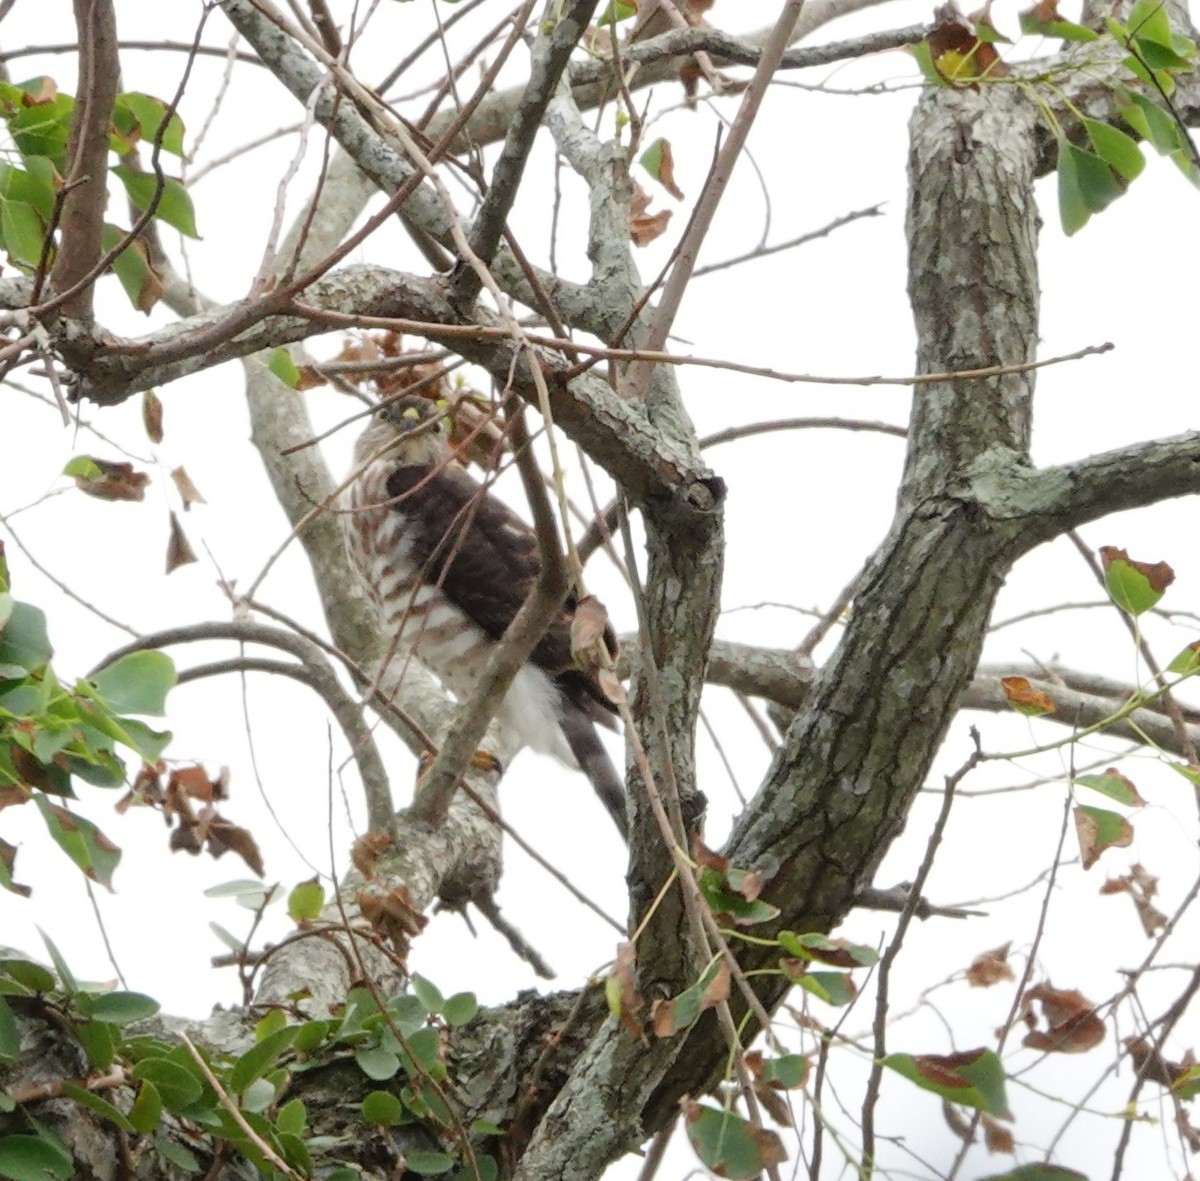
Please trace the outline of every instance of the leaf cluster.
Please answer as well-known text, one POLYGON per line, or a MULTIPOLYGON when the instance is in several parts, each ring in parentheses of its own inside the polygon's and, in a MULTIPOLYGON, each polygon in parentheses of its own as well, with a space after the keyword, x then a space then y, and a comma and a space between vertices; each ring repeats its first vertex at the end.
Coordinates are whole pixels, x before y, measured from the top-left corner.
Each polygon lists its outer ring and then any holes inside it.
MULTIPOLYGON (((304 1101, 293 1093, 300 1076, 336 1063, 352 1063, 370 1084, 385 1084, 368 1091, 359 1108, 363 1123, 378 1130, 416 1124, 434 1150, 406 1152, 401 1164, 421 1176, 448 1173, 489 1181, 499 1173, 495 1160, 472 1149, 469 1167, 454 1146, 464 1130, 445 1088, 444 1031, 471 1022, 479 1009, 474 995, 464 993, 445 998, 433 983, 414 975, 411 991, 383 1001, 369 989, 353 989, 342 1008, 327 1020, 291 1021, 282 1009, 273 1009, 256 1024, 253 1044, 239 1055, 210 1052, 129 1027, 154 1016, 160 1008, 152 998, 133 992, 107 991, 78 982, 54 944, 46 940, 55 971, 25 959, 0 960, 0 1070, 20 1056, 17 1011, 50 1017, 79 1042, 91 1072, 85 1079, 59 1081, 52 1089, 108 1124, 152 1148, 174 1166, 193 1173, 203 1168, 198 1156, 232 1150, 251 1162, 265 1177, 314 1176, 320 1160, 321 1176, 349 1181, 361 1174, 339 1159, 343 1138, 313 1132, 304 1101), (196 1152, 181 1144, 177 1131, 183 1131, 196 1152)), ((66 1144, 35 1118, 36 1099, 22 1104, 0 1088, 0 1178, 70 1178, 76 1169, 66 1144)), ((499 1128, 479 1122, 470 1129, 471 1140, 488 1140, 502 1133, 499 1128)))
MULTIPOLYGON (((0 246, 14 265, 30 274, 50 264, 69 162, 66 155, 76 98, 60 92, 51 78, 39 77, 15 84, 0 81, 0 118, 5 122, 11 143, 9 159, 0 164, 0 246)), ((193 203, 180 178, 140 169, 135 150, 139 144, 150 144, 160 151, 182 158, 184 129, 179 117, 159 99, 139 92, 119 94, 113 110, 109 149, 118 159, 109 172, 120 181, 131 207, 140 213, 152 209, 154 217, 190 237, 197 237, 193 203)), ((111 265, 133 305, 144 312, 157 300, 161 288, 143 241, 128 241, 111 265)), ((102 245, 107 252, 127 240, 129 231, 113 223, 104 223, 102 245)))

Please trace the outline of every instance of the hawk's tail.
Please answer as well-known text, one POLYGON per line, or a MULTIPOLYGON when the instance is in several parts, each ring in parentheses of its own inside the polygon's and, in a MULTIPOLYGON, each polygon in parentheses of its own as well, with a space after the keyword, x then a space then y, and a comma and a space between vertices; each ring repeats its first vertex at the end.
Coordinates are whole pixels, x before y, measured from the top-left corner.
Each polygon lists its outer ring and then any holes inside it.
POLYGON ((586 712, 564 695, 560 712, 560 722, 564 736, 581 769, 588 777, 596 793, 617 826, 623 839, 628 843, 628 824, 624 784, 600 739, 593 722, 586 712))

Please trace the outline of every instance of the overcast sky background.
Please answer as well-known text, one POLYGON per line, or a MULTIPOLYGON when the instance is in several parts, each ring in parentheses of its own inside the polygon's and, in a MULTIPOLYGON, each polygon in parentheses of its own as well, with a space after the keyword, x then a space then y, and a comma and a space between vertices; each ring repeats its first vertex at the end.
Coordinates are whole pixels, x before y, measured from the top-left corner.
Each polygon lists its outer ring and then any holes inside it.
MULTIPOLYGON (((694 281, 676 325, 675 350, 813 375, 903 375, 913 369, 914 337, 905 291, 904 199, 907 119, 918 93, 912 59, 897 52, 841 67, 786 75, 769 93, 743 159, 702 253, 702 265, 818 228, 841 214, 882 203, 882 216, 859 221, 812 245, 694 281), (833 94, 881 82, 901 87, 891 94, 833 94)), ((14 390, 0 391, 0 513, 41 502, 2 525, 16 595, 47 610, 61 678, 77 677, 127 638, 60 593, 31 566, 12 537, 85 600, 141 631, 230 615, 218 578, 247 587, 288 531, 249 442, 241 366, 231 363, 163 389, 166 440, 154 448, 140 427, 139 401, 82 417, 142 460, 153 481, 142 505, 91 501, 58 474, 72 455, 124 456, 85 431, 64 430, 54 410, 14 390), (172 468, 182 463, 207 501, 180 518, 201 561, 163 576, 172 468)), ((1041 372, 1036 407, 1034 459, 1048 464, 1195 425, 1194 300, 1196 195, 1173 166, 1153 156, 1129 194, 1070 240, 1059 230, 1053 178, 1040 181, 1043 357, 1113 341, 1113 352, 1041 372)), ((795 609, 828 605, 886 531, 902 460, 902 441, 879 434, 803 430, 712 449, 711 465, 729 484, 723 637, 784 647, 800 642, 812 621, 795 609)), ((237 679, 183 686, 170 697, 171 757, 231 768, 232 797, 223 812, 253 830, 267 856, 268 878, 289 887, 315 872, 345 871, 351 834, 365 825, 352 768, 338 784, 345 748, 305 688, 253 675, 246 686, 253 759, 237 679)), ((114 795, 83 787, 79 807, 126 850, 113 895, 95 894, 128 986, 157 996, 168 1011, 197 1016, 240 999, 235 974, 208 969, 222 949, 207 922, 244 933, 250 914, 201 890, 247 874, 234 862, 172 856, 156 815, 113 815, 114 795)), ((1110 851, 1090 874, 1068 865, 1051 905, 1038 978, 1104 1000, 1148 947, 1128 899, 1098 897, 1101 881, 1139 860, 1162 879, 1161 907, 1169 914, 1197 875, 1197 818, 1189 787, 1147 755, 1125 768, 1151 805, 1136 815, 1134 847, 1110 851)), ((1051 863, 1065 798, 1062 784, 960 801, 926 894, 945 905, 992 897, 1030 882, 1051 863)), ((282 134, 194 185, 200 243, 164 235, 203 293, 221 301, 242 297, 258 266, 279 183, 298 150, 295 134, 282 134)), ((503 781, 505 817, 615 919, 625 920, 622 847, 583 779, 526 751, 503 781)), ((85 979, 113 977, 79 874, 41 833, 32 808, 5 811, 3 835, 21 844, 16 877, 35 888, 31 900, 0 896, 0 940, 40 955, 39 923, 85 979)), ((700 435, 738 423, 807 414, 904 423, 909 390, 772 383, 717 369, 681 368, 680 381, 700 435)), ((513 848, 499 902, 570 988, 611 959, 617 936, 513 848)), ((988 947, 1029 947, 1041 891, 965 924, 934 920, 911 930, 893 986, 897 1013, 988 947)), ((1115 611, 1065 613, 997 633, 984 659, 1047 659, 1135 681, 1142 673, 1115 611)), ((449 993, 466 988, 493 1003, 540 984, 484 924, 473 939, 459 917, 441 915, 417 943, 411 964, 449 993)), ((1169 561, 1179 575, 1163 606, 1200 610, 1194 502, 1179 501, 1088 527, 1087 542, 1123 546, 1137 559, 1169 561)), ((298 107, 266 71, 239 65, 193 168, 299 119, 298 107)), ((954 1034, 928 1006, 896 1027, 893 1048, 935 1053, 989 1044, 1012 999, 1008 988, 971 992, 960 982, 941 991, 954 1034)), ((1069 542, 1039 549, 1011 574, 995 617, 1101 595, 1069 542)), ((718 122, 712 106, 683 111, 677 84, 655 90, 649 135, 671 139, 679 186, 694 200, 708 169, 718 122)), ((916 1157, 945 1168, 955 1151, 935 1098, 886 1078, 880 1134, 903 1133, 916 1157)), ((378 79, 428 28, 432 0, 379 4, 351 62, 365 81, 378 79)), ((725 690, 710 690, 707 711, 744 793, 753 792, 769 760, 761 739, 725 690)), ((510 225, 537 262, 547 259, 553 152, 540 141, 510 225)), ((959 719, 936 773, 961 763, 974 721, 988 750, 1019 749, 1065 735, 1010 716, 959 719)), ((73 24, 67 0, 19 1, 0 27, 2 49, 68 40, 73 24)), ((201 6, 118 0, 119 31, 124 38, 190 40, 201 6)), ((260 597, 313 627, 321 617, 302 557, 294 545, 268 576, 260 597)), ((564 169, 560 267, 572 278, 586 278, 586 193, 564 169)), ((709 842, 718 847, 739 805, 714 745, 701 734, 701 786, 710 799, 709 842)), ((1086 1057, 1041 1063, 1029 1080, 1044 1092, 1079 1094, 1117 1052, 1112 1041, 1086 1057)), ((913 877, 939 800, 921 800, 878 877, 883 887, 913 877)), ((124 86, 169 99, 178 85, 184 54, 126 52, 124 86)), ((1116 1122, 1082 1119, 1063 1138, 1059 1160, 1081 1170, 1105 1162, 1116 1122)), ((1018 1140, 1044 1147, 1068 1110, 1011 1086, 1018 1140)), ((893 2, 828 26, 820 41, 928 19, 929 5, 893 2)), ((202 57, 180 105, 189 145, 211 109, 224 63, 202 57)), ((974 791, 1067 772, 1067 750, 1016 765, 991 764, 964 785, 974 791)), ((111 278, 101 284, 100 316, 116 332, 135 336, 169 320, 169 312, 134 313, 111 278)), ((376 235, 349 260, 426 271, 394 225, 376 235)), ((587 576, 623 631, 633 627, 633 609, 619 578, 597 558, 587 576)), ((637 255, 645 277, 657 274, 688 214, 645 176, 656 205, 677 209, 668 235, 637 255)), ((45 73, 73 92, 74 58, 47 54, 8 63, 14 81, 45 73)), ((771 23, 778 5, 724 1, 711 17, 734 32, 771 23)), ((1145 628, 1163 663, 1197 635, 1195 627, 1150 620, 1145 628)), ((332 426, 358 407, 327 388, 304 394, 319 428, 332 426)), ((839 935, 881 946, 893 926, 888 916, 856 911, 839 935)), ((323 149, 318 131, 287 195, 290 214, 306 200, 323 149)), ((415 763, 397 743, 384 740, 398 800, 407 801, 415 763)), ((1177 973, 1146 979, 1147 1012, 1155 1017, 1180 987, 1177 973)), ((841 1099, 856 1113, 861 1072, 846 1053, 834 1079, 841 1099)), ((1128 1066, 1092 1106, 1118 1111, 1130 1085, 1128 1066)), ((334 468, 346 471, 354 427, 325 444, 334 468)), ((1185 922, 1168 962, 1193 959, 1197 929, 1185 922)), ((228 647, 172 652, 181 667, 233 652, 228 647)), ((450 34, 452 51, 470 45, 484 24, 472 18, 450 34)), ((1017 4, 996 3, 995 23, 1015 38, 1017 4)), ((869 998, 846 1021, 846 1033, 869 1029, 869 998)), ((929 1176, 929 1167, 896 1154, 897 1175, 929 1176)), ((216 11, 204 41, 225 45, 229 29, 216 11)), ((1004 1171, 1004 1158, 980 1159, 966 1176, 1004 1171)), ((682 1149, 662 1175, 682 1176, 690 1158, 682 1149)), ((418 79, 441 74, 434 53, 419 64, 418 79)), ((281 908, 263 928, 269 937, 287 929, 281 908)), ((1184 1023, 1175 1040, 1176 1059, 1195 1030, 1184 1023)), ((328 356, 342 343, 335 336, 311 347, 328 356)), ((45 394, 45 383, 22 372, 16 380, 45 394)), ((499 19, 500 5, 483 6, 483 23, 499 19)), ((1011 1071, 1035 1060, 1018 1051, 1011 1071)), ((728 119, 736 99, 715 106, 728 119)))

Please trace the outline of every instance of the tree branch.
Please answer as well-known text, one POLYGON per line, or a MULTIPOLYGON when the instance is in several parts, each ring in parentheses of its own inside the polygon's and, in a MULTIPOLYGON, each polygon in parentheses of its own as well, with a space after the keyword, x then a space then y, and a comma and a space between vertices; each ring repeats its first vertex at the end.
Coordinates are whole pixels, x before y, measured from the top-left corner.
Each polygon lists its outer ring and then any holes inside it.
MULTIPOLYGON (((509 213, 516 198, 525 165, 549 103, 572 53, 587 28, 599 0, 571 0, 561 11, 547 4, 547 20, 554 20, 550 32, 541 31, 534 42, 530 72, 524 95, 508 128, 503 149, 494 167, 490 184, 470 234, 471 249, 486 265, 492 261, 509 213)), ((481 279, 471 268, 461 267, 454 284, 456 300, 461 305, 473 300, 480 290, 481 279)))
MULTIPOLYGON (((79 100, 74 109, 68 147, 70 169, 63 187, 60 245, 51 275, 52 289, 63 293, 84 280, 100 258, 105 207, 107 202, 107 165, 113 108, 119 84, 120 72, 115 13, 111 0, 73 0, 80 52, 79 67, 79 100)), ((86 284, 62 304, 62 313, 69 318, 91 319, 94 284, 86 284)))

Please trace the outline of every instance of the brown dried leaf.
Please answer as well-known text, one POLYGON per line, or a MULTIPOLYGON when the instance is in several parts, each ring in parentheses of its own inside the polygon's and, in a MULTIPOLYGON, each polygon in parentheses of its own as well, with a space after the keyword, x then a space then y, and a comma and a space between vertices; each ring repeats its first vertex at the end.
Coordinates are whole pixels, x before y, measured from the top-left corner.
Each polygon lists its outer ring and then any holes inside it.
POLYGON ((1123 1044, 1133 1061, 1137 1075, 1170 1088, 1189 1068, 1182 1064, 1169 1062, 1142 1037, 1128 1037, 1123 1040, 1123 1044))
POLYGON ((644 1001, 637 989, 636 980, 636 949, 632 943, 626 942, 619 945, 612 975, 617 982, 620 1008, 619 1019, 621 1024, 632 1036, 640 1038, 643 1032, 638 1016, 645 1008, 644 1001))
POLYGON ((792 1128, 794 1124, 788 1102, 784 1095, 768 1086, 761 1086, 755 1085, 754 1090, 755 1094, 763 1108, 774 1122, 783 1127, 792 1128))
POLYGON ((1015 976, 1007 961, 1011 943, 1007 943, 1002 946, 980 954, 972 963, 965 974, 971 987, 989 987, 1000 982, 1014 980, 1015 976))
MULTIPOLYGON (((167 790, 172 793, 181 792, 190 799, 206 803, 217 802, 227 798, 228 768, 222 768, 216 779, 212 779, 200 764, 173 770, 169 777, 167 790)), ((144 768, 143 773, 152 769, 144 768)))
POLYGON ((146 486, 149 482, 149 476, 142 472, 135 471, 130 463, 108 461, 92 457, 88 457, 101 474, 92 478, 78 475, 74 477, 76 486, 87 495, 110 501, 144 501, 146 486))
POLYGON ((630 218, 630 238, 637 247, 644 247, 658 238, 665 232, 672 216, 672 210, 662 210, 656 214, 630 218))
POLYGON ((596 674, 596 682, 607 700, 618 706, 625 704, 627 700, 626 690, 614 670, 605 668, 599 670, 596 674))
POLYGON ((351 862, 363 877, 369 880, 373 878, 379 861, 392 842, 391 836, 383 832, 371 831, 356 839, 351 850, 351 862))
POLYGON ((9 891, 23 897, 29 897, 32 892, 31 887, 17 882, 13 878, 17 848, 0 837, 0 865, 4 865, 9 891))
POLYGON ((1123 893, 1130 896, 1147 937, 1153 937, 1166 926, 1167 917, 1151 903, 1150 899, 1156 895, 1158 879, 1147 871, 1139 862, 1133 866, 1129 874, 1107 880, 1100 889, 1100 893, 1109 895, 1123 893))
POLYGON ((295 391, 300 392, 310 389, 324 386, 328 383, 326 378, 312 365, 301 365, 296 368, 297 379, 292 387, 295 391))
MULTIPOLYGON (((593 595, 588 595, 578 601, 572 614, 570 630, 571 654, 576 663, 584 669, 592 669, 603 666, 606 662, 599 645, 603 644, 610 629, 607 612, 600 600, 593 595)), ((607 651, 606 644, 603 651, 607 651)))
POLYGON ((699 868, 709 868, 724 874, 729 865, 728 860, 705 845, 701 839, 699 833, 694 833, 692 840, 692 857, 699 868))
POLYGON ((1096 815, 1082 807, 1075 807, 1074 814, 1077 836, 1080 848, 1082 869, 1087 870, 1093 866, 1106 849, 1115 847, 1122 848, 1129 847, 1133 840, 1133 827, 1127 819, 1111 812, 1105 814, 1104 821, 1111 828, 1102 833, 1096 815))
POLYGON ((987 1114, 982 1114, 982 1122, 984 1130, 985 1144, 989 1153, 1001 1153, 1011 1155, 1015 1154, 1015 1140, 1011 1129, 987 1114))
POLYGON ((1026 1035, 1023 1044, 1030 1048, 1047 1052, 1080 1053, 1088 1051, 1101 1043, 1106 1035, 1103 1021, 1096 1015, 1095 1006, 1077 990, 1059 990, 1047 984, 1039 984, 1026 993, 1025 1002, 1039 1002, 1047 1025, 1047 1030, 1034 1029, 1026 1035))
POLYGON ((194 562, 198 560, 187 539, 174 511, 169 513, 170 529, 166 563, 166 573, 169 574, 179 567, 194 562))
POLYGON ((228 851, 236 853, 257 876, 263 876, 265 869, 260 850, 250 832, 243 827, 236 825, 214 813, 209 820, 207 835, 207 849, 211 856, 218 858, 228 851))
POLYGON ((205 499, 194 484, 184 468, 180 466, 172 470, 171 477, 180 496, 185 513, 190 510, 191 505, 195 503, 207 503, 205 499))
POLYGON ((420 934, 429 921, 413 906, 410 891, 403 885, 399 885, 385 895, 371 889, 359 891, 355 896, 361 912, 374 929, 391 942, 396 951, 402 955, 406 954, 410 939, 420 934))
POLYGON ((1030 716, 1037 716, 1056 712, 1055 703, 1045 691, 1033 687, 1027 678, 1017 676, 1001 677, 1001 685, 1009 702, 1020 712, 1030 716))
POLYGON ((160 444, 163 440, 163 405, 153 390, 148 390, 143 393, 142 404, 142 414, 143 426, 150 441, 155 444, 160 444))

